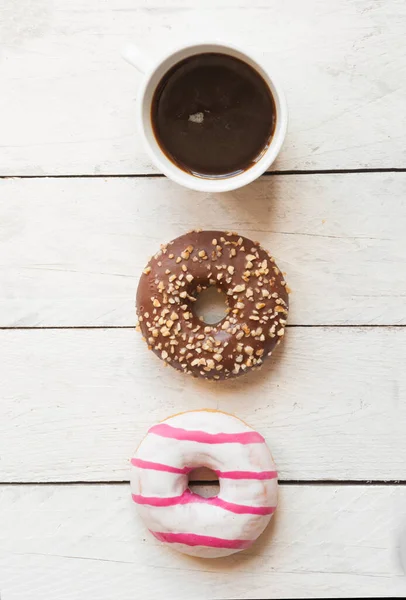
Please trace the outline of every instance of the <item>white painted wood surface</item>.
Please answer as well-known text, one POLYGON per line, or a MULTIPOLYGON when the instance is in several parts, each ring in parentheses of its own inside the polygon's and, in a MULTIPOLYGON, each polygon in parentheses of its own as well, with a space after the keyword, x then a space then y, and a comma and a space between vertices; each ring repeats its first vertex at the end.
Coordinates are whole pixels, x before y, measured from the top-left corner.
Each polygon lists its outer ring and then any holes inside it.
POLYGON ((406 522, 406 488, 381 486, 281 486, 278 509, 271 525, 251 550, 224 559, 200 560, 180 555, 160 545, 144 528, 135 515, 127 485, 89 486, 0 486, 0 586, 3 600, 85 599, 110 600, 114 597, 123 600, 164 598, 170 600, 205 600, 209 598, 242 599, 319 597, 323 598, 383 596, 406 597, 406 582, 399 562, 399 530, 406 522))
POLYGON ((106 177, 100 175, 156 174, 137 138, 134 113, 140 75, 120 59, 120 46, 129 39, 154 57, 168 46, 209 36, 237 43, 256 55, 278 75, 286 91, 290 108, 290 131, 274 170, 393 169, 406 168, 406 3, 402 0, 164 0, 0 0, 0 600, 89 600, 176 599, 406 596, 406 580, 399 563, 399 535, 406 530, 406 308, 406 173, 318 174, 269 176, 238 192, 214 196, 194 194, 157 177, 106 177), (292 289, 289 327, 284 344, 260 373, 216 386, 190 379, 167 368, 147 351, 135 329, 134 297, 141 268, 160 243, 196 227, 233 229, 258 240, 273 252, 292 289), (149 425, 178 411, 213 406, 238 415, 264 434, 274 454, 282 480, 297 480, 301 485, 281 485, 280 507, 272 525, 253 549, 225 560, 200 562, 164 549, 146 533, 131 504, 127 482, 129 459, 149 425))
POLYGON ((234 230, 259 241, 272 251, 292 290, 289 324, 405 324, 406 270, 406 173, 371 173, 367 174, 277 176, 263 178, 238 192, 210 196, 189 191, 161 178, 0 179, 0 327, 133 325, 135 321, 134 303, 139 274, 150 256, 160 245, 194 227, 234 230))
POLYGON ((285 343, 262 371, 219 385, 188 378, 168 367, 147 350, 138 333, 132 329, 62 330, 8 330, 0 332, 0 363, 2 367, 2 400, 0 404, 0 481, 117 481, 129 479, 129 459, 150 426, 174 413, 207 407, 232 412, 262 432, 268 441, 282 479, 323 479, 406 480, 405 406, 406 372, 404 368, 406 349, 406 328, 292 328, 287 331, 285 343))
POLYGON ((406 92, 406 3, 401 0, 252 0, 71 0, 0 0, 0 75, 2 86, 0 97, 0 175, 49 174, 145 173, 154 171, 140 144, 135 126, 134 107, 140 76, 120 58, 120 49, 124 41, 133 40, 150 56, 182 41, 196 41, 208 36, 239 44, 259 56, 280 79, 286 91, 290 109, 290 126, 286 144, 274 169, 318 169, 405 166, 406 92))

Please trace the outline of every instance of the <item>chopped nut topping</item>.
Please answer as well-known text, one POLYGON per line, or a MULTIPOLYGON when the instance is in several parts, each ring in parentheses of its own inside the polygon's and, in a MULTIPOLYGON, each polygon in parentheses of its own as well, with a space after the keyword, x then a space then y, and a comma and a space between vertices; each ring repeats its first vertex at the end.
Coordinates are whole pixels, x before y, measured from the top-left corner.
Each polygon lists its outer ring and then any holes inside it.
POLYGON ((169 254, 172 244, 162 247, 154 258, 161 270, 153 275, 153 267, 148 264, 143 273, 152 275, 150 283, 155 291, 149 301, 153 308, 148 312, 138 311, 144 341, 161 356, 165 364, 176 362, 177 367, 187 373, 199 374, 210 379, 220 378, 220 370, 225 379, 259 367, 265 354, 266 339, 275 338, 272 347, 283 338, 288 304, 277 292, 282 284, 280 272, 271 257, 263 260, 263 251, 258 248, 259 243, 244 243, 243 238, 231 232, 229 237, 209 238, 210 251, 188 246, 184 250, 169 254), (220 286, 220 282, 227 284, 226 294, 233 298, 234 305, 227 307, 227 317, 217 326, 209 326, 203 322, 199 325, 190 306, 195 302, 198 294, 209 285, 220 286), (196 278, 193 274, 193 265, 185 263, 189 259, 201 263, 206 260, 207 271, 202 265, 198 268, 204 270, 204 282, 195 285, 196 278), (239 269, 221 259, 228 245, 228 258, 238 257, 238 251, 242 252, 239 269), (220 329, 234 338, 215 339, 214 334, 220 329), (178 270, 166 268, 169 263, 168 256, 181 266, 178 270))

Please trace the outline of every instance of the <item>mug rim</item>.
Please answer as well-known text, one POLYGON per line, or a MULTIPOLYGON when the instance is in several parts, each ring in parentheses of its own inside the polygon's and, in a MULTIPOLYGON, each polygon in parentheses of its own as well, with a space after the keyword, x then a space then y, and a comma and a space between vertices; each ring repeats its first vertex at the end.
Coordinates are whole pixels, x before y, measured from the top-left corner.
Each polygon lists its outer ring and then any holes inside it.
POLYGON ((213 192, 223 192, 235 190, 250 183, 265 173, 276 158, 283 144, 287 132, 288 116, 287 102, 283 91, 277 79, 253 57, 234 45, 218 41, 207 41, 198 43, 184 44, 171 49, 162 57, 155 61, 144 77, 137 100, 137 118, 144 145, 151 160, 168 178, 183 186, 196 191, 213 192), (276 122, 274 132, 269 144, 258 161, 241 173, 221 178, 200 177, 183 170, 168 158, 159 145, 154 134, 151 118, 151 109, 152 99, 157 86, 168 71, 179 62, 197 54, 217 51, 238 57, 254 69, 264 79, 274 99, 276 111, 276 122), (159 74, 158 82, 152 87, 151 100, 145 108, 145 99, 152 80, 159 74), (147 132, 148 127, 155 142, 154 148, 151 144, 147 132), (159 72, 168 61, 169 63, 160 75, 159 72), (145 116, 145 109, 148 109, 148 120, 145 116))

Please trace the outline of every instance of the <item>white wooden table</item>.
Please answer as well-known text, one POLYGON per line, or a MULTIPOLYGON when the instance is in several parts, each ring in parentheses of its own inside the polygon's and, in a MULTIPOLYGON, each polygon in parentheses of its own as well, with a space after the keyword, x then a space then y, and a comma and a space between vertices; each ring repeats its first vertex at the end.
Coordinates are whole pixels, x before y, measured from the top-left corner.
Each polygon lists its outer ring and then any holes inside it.
POLYGON ((0 483, 0 600, 92 600, 256 598, 379 596, 405 597, 406 583, 399 557, 400 533, 406 526, 406 142, 406 0, 0 0, 0 483), (120 59, 119 48, 129 38, 153 53, 182 39, 201 39, 205 34, 238 43, 259 54, 277 72, 287 92, 291 118, 287 141, 272 173, 239 192, 209 197, 182 189, 155 172, 137 138, 133 110, 140 76, 120 59), (164 366, 146 351, 135 329, 134 299, 139 272, 158 245, 194 226, 236 230, 263 243, 282 266, 292 291, 290 320, 285 344, 262 374, 215 386, 192 380, 164 366), (280 471, 280 505, 272 525, 251 550, 223 560, 198 561, 170 551, 149 536, 134 512, 129 493, 129 457, 150 424, 177 411, 214 406, 242 417, 266 436, 280 471))

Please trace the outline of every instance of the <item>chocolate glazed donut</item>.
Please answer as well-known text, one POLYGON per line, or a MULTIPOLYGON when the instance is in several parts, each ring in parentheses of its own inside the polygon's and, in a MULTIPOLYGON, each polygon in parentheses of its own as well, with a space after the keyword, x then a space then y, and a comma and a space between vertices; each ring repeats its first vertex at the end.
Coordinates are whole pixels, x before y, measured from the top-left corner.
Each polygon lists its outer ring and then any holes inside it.
POLYGON ((261 366, 265 358, 270 355, 283 336, 288 310, 288 295, 285 282, 271 255, 261 248, 259 243, 229 232, 196 230, 184 235, 161 247, 160 251, 150 260, 141 277, 137 293, 137 310, 140 330, 150 349, 168 364, 181 371, 194 376, 217 380, 235 377, 261 366), (194 313, 194 303, 199 293, 210 286, 215 286, 226 294, 228 303, 227 316, 214 326, 206 324, 194 313))

